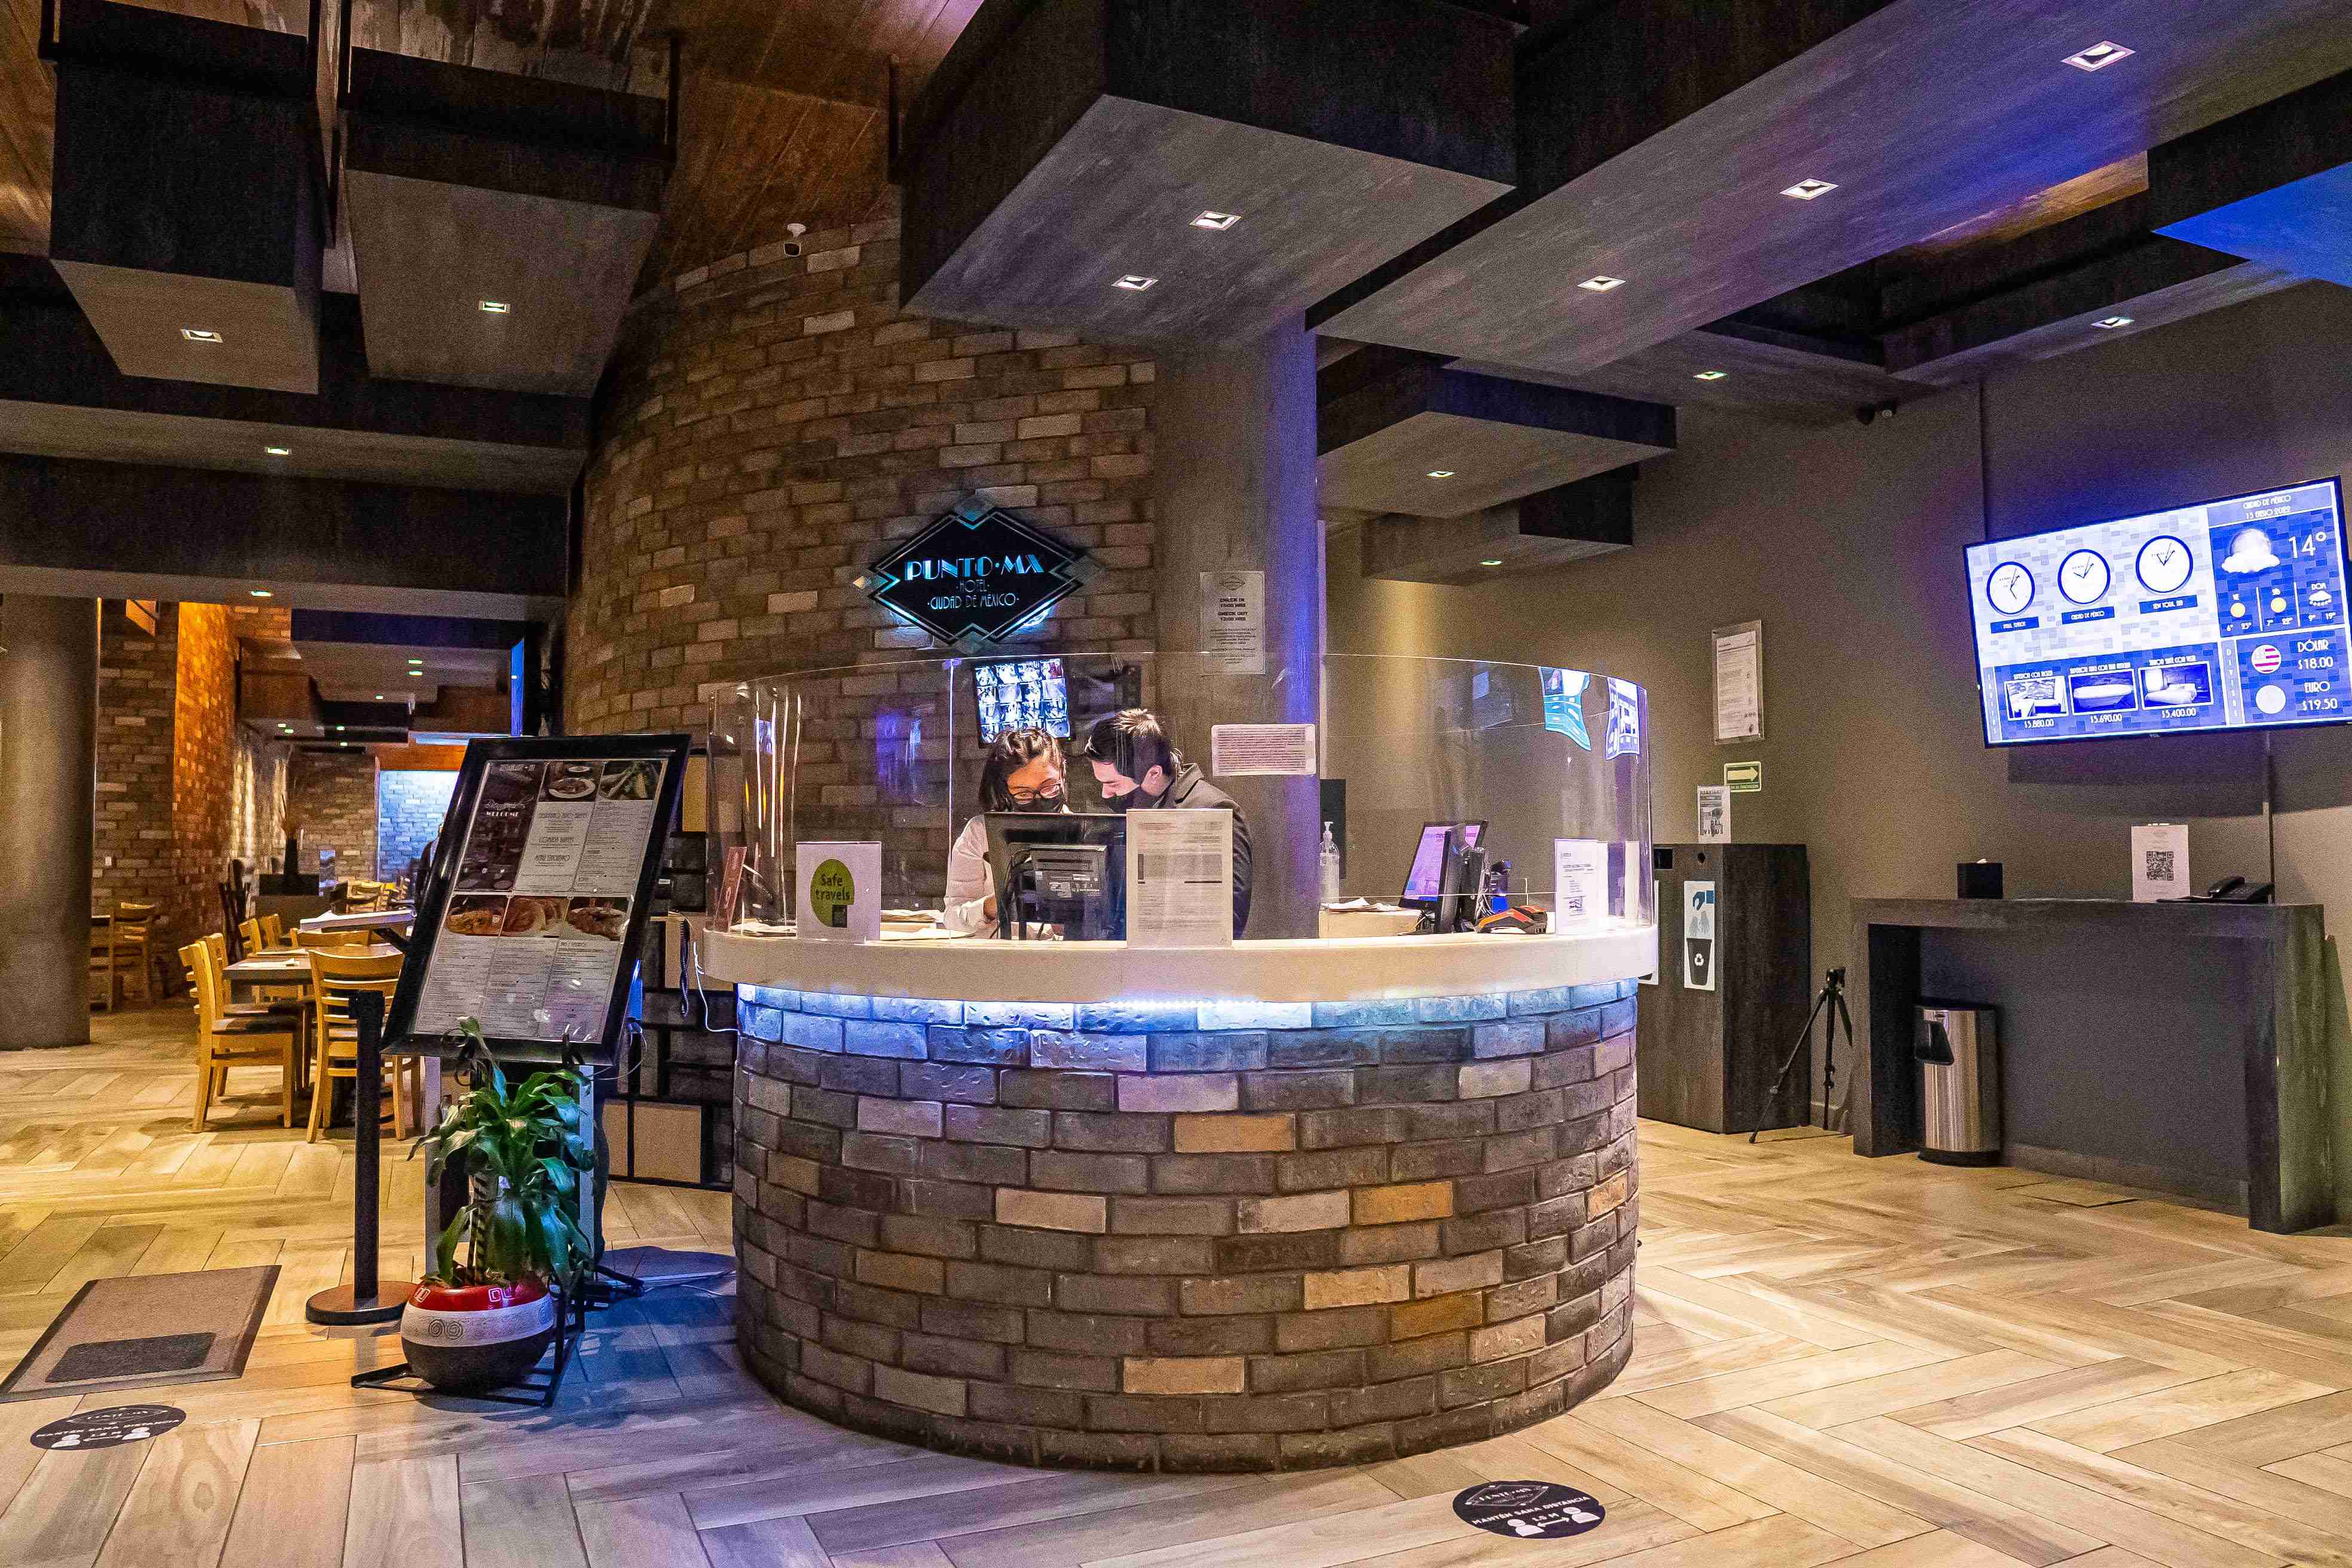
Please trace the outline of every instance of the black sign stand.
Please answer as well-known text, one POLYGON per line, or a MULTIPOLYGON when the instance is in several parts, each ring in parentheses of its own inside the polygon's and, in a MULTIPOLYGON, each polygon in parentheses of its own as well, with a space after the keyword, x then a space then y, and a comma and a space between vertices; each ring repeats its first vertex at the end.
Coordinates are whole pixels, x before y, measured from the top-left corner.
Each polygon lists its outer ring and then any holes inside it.
POLYGON ((385 1000, 380 994, 358 993, 351 1000, 359 1037, 353 1098, 355 1163, 355 1223, 352 1283, 317 1292, 306 1303, 306 1319, 314 1323, 334 1326, 378 1324, 397 1320, 415 1288, 413 1281, 379 1281, 382 1043, 385 1000))

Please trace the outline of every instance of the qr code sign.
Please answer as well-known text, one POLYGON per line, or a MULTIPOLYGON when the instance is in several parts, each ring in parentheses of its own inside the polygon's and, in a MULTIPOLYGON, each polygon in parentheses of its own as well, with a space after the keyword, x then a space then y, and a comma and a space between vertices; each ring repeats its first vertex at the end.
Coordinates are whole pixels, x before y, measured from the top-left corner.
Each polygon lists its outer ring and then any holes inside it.
POLYGON ((2175 851, 2168 849, 2146 851, 2146 879, 2151 882, 2169 882, 2175 879, 2175 851))

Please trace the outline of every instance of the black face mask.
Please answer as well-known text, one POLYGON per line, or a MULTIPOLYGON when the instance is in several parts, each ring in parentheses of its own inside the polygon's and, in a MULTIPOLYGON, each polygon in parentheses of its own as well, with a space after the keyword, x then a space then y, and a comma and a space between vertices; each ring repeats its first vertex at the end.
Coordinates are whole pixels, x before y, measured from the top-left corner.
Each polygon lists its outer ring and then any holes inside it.
POLYGON ((1058 814, 1066 808, 1066 796, 1060 790, 1049 795, 1041 794, 1026 804, 1006 797, 1004 810, 1025 814, 1058 814))
POLYGON ((1120 795, 1105 799, 1105 809, 1114 813, 1124 814, 1135 809, 1155 809, 1166 796, 1166 789, 1157 795, 1146 794, 1139 785, 1135 789, 1120 795))

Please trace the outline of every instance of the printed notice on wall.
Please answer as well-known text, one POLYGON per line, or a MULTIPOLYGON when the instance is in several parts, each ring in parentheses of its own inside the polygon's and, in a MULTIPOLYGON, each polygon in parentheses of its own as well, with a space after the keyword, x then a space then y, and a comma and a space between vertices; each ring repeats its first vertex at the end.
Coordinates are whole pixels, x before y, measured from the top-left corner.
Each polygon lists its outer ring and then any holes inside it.
POLYGON ((1222 776, 1279 775, 1312 775, 1318 769, 1317 730, 1314 724, 1237 724, 1212 726, 1212 774, 1222 776))
POLYGON ((1701 785, 1696 789, 1696 819, 1698 841, 1704 843, 1729 843, 1730 839, 1731 791, 1724 786, 1701 785))
POLYGON ((624 952, 630 915, 663 792, 665 760, 637 759, 497 760, 486 764, 481 792, 459 856, 457 879, 434 940, 410 1034, 436 1037, 470 1016, 491 1037, 548 1042, 599 1039, 624 952))
POLYGON ((1717 742, 1727 742, 1762 737, 1762 684, 1761 621, 1753 621, 1713 632, 1713 647, 1717 742))
POLYGON ((1130 812, 1126 818, 1127 942, 1135 948, 1230 947, 1234 940, 1233 814, 1225 809, 1177 810, 1130 812))
POLYGON ((1202 622, 1204 649, 1228 675, 1263 675, 1265 671, 1265 573, 1258 571, 1201 572, 1202 622))
POLYGON ((1555 891, 1554 905, 1555 923, 1560 927, 1599 920, 1610 913, 1610 846, 1603 841, 1561 838, 1553 840, 1555 891))
POLYGON ((2187 825, 2162 823, 2135 826, 2131 831, 2133 900, 2138 903, 2191 897, 2193 889, 2189 868, 2189 837, 2187 825))

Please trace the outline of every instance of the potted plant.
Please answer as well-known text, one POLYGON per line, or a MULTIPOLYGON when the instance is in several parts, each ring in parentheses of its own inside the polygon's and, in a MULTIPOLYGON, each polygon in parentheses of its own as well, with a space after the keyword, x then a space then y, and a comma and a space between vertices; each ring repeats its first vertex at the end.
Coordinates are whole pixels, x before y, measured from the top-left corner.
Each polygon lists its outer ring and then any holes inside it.
POLYGON ((593 1262, 593 1245, 580 1226, 581 1177, 595 1169, 594 1144, 580 1109, 584 1070, 567 1045, 562 1068, 537 1071, 513 1087, 487 1046, 478 1020, 468 1018, 456 1031, 465 1089, 453 1098, 438 1125, 419 1142, 428 1159, 428 1181, 436 1182, 454 1159, 467 1177, 468 1198, 436 1237, 432 1268, 404 1308, 401 1333, 411 1371, 441 1391, 462 1394, 514 1383, 534 1367, 557 1331, 556 1288, 570 1295, 593 1262))

